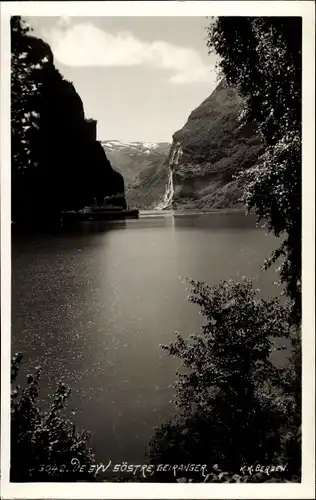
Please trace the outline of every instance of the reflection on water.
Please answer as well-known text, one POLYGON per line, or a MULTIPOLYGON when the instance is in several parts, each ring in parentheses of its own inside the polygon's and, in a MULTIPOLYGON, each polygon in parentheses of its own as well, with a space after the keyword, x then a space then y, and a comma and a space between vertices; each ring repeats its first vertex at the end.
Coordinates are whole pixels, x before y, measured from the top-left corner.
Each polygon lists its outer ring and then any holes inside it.
POLYGON ((188 276, 211 283, 230 278, 237 279, 242 275, 259 275, 259 285, 264 296, 275 294, 273 272, 259 273, 260 265, 275 243, 274 239, 255 227, 253 220, 239 213, 157 213, 143 213, 139 219, 86 222, 42 234, 12 234, 12 351, 22 350, 25 354, 25 372, 40 364, 43 368, 40 392, 44 395, 55 387, 57 380, 61 379, 70 384, 72 391, 68 412, 77 410, 73 419, 78 426, 93 432, 92 442, 99 462, 115 461, 141 463, 154 427, 174 410, 169 401, 173 395, 169 385, 174 381, 175 361, 165 356, 158 344, 170 342, 176 329, 184 335, 198 332, 202 321, 195 306, 187 303, 185 286, 179 281, 179 276, 188 276))

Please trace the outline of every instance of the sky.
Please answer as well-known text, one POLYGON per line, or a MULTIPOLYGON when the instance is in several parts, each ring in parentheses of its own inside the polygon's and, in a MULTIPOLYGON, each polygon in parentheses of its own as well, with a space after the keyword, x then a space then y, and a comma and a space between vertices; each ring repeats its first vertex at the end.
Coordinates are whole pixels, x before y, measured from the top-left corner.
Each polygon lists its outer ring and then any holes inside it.
POLYGON ((110 140, 156 142, 171 142, 173 133, 183 126, 192 110, 211 94, 217 83, 215 68, 216 59, 214 55, 209 55, 206 43, 206 27, 211 20, 203 17, 29 17, 25 19, 33 29, 33 34, 43 39, 50 44, 54 57, 55 65, 66 79, 72 81, 83 102, 86 116, 97 120, 97 134, 99 140, 110 140))

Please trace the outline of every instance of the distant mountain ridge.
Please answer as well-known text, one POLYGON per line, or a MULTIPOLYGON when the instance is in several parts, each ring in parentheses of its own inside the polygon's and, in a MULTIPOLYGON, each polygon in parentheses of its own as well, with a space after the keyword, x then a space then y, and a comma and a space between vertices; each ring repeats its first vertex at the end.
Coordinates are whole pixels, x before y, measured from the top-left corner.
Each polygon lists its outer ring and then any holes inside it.
POLYGON ((128 142, 117 140, 108 140, 100 142, 106 154, 114 168, 124 176, 127 191, 141 173, 152 167, 152 166, 165 161, 169 153, 171 144, 166 142, 146 142, 136 141, 128 142))
POLYGON ((163 153, 170 149, 170 143, 166 142, 149 142, 133 141, 129 142, 117 140, 106 140, 101 142, 106 151, 112 151, 125 150, 130 153, 135 152, 143 152, 148 155, 152 150, 163 153))

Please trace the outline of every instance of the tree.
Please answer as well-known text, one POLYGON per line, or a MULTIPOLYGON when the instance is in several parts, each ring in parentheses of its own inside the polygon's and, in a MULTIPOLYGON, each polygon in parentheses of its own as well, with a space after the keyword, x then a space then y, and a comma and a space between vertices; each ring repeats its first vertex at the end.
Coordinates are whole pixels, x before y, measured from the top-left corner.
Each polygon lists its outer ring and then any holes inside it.
MULTIPOLYGON (((260 298, 250 279, 244 278, 239 282, 222 282, 214 287, 190 280, 190 301, 200 306, 202 315, 207 319, 200 334, 184 340, 178 332, 175 341, 164 347, 168 354, 180 359, 184 370, 178 371, 178 378, 174 386, 176 390, 175 401, 178 411, 170 420, 158 429, 150 445, 150 460, 154 463, 183 464, 188 463, 207 464, 209 472, 216 463, 222 471, 228 471, 230 475, 239 474, 243 465, 291 463, 284 477, 299 476, 300 455, 298 446, 293 446, 293 436, 297 431, 295 396, 291 391, 285 392, 283 384, 284 370, 275 366, 269 357, 273 349, 283 349, 279 339, 290 335, 290 311, 287 303, 281 304, 277 298, 264 300, 260 298), (291 440, 292 447, 287 446, 291 440)), ((195 472, 184 472, 184 477, 204 481, 195 472)), ((161 480, 176 480, 172 472, 168 476, 161 473, 161 480)))
POLYGON ((40 141, 40 119, 41 97, 44 83, 43 78, 46 68, 52 64, 52 54, 47 44, 31 35, 32 29, 18 16, 12 16, 11 21, 11 162, 12 196, 12 217, 14 221, 26 213, 26 207, 32 204, 37 197, 44 174, 40 166, 40 158, 38 148, 40 141))
MULTIPOLYGON (((209 49, 218 55, 220 75, 227 83, 236 87, 245 104, 240 120, 241 124, 255 122, 265 150, 256 167, 247 170, 238 177, 246 203, 277 237, 281 237, 281 245, 264 264, 267 268, 281 256, 280 276, 288 299, 283 302, 276 298, 267 300, 259 299, 249 280, 245 279, 238 283, 224 282, 214 287, 191 281, 190 301, 199 305, 206 320, 201 335, 185 340, 178 333, 176 342, 164 347, 168 353, 180 359, 185 370, 177 374, 175 403, 180 408, 174 417, 158 429, 151 443, 150 456, 153 462, 182 463, 191 462, 208 464, 211 472, 214 463, 219 464, 219 470, 227 471, 226 480, 238 481, 239 468, 245 463, 284 461, 289 465, 282 479, 298 480, 301 459, 300 426, 300 349, 299 328, 301 316, 301 18, 274 18, 226 17, 215 19, 208 29, 207 40, 209 49), (270 354, 274 339, 285 336, 292 342, 292 352, 287 366, 282 370, 271 363, 270 354)), ((196 480, 194 474, 185 472, 185 480, 196 480)), ((211 480, 221 480, 226 474, 212 475, 211 480)), ((249 480, 259 480, 251 476, 249 480)))
MULTIPOLYGON (((43 482, 47 481, 51 482, 93 480, 93 475, 88 471, 95 463, 93 451, 88 448, 89 433, 85 431, 78 431, 72 422, 67 419, 61 414, 70 395, 70 390, 65 384, 59 383, 48 411, 41 410, 38 399, 39 391, 40 367, 35 374, 27 376, 27 384, 22 392, 19 386, 13 386, 11 394, 11 460, 10 479, 14 482, 39 481, 43 482), (73 459, 78 460, 84 468, 81 472, 70 463, 73 459)), ((21 353, 16 353, 13 357, 11 363, 11 384, 15 384, 22 358, 21 353)))
POLYGON ((254 209, 259 221, 264 220, 269 230, 282 238, 282 244, 263 265, 268 267, 282 256, 283 261, 280 267, 280 277, 285 287, 285 291, 292 301, 292 321, 299 325, 301 314, 301 63, 302 52, 301 48, 302 22, 301 18, 289 17, 285 18, 263 17, 222 17, 214 20, 208 28, 207 41, 210 52, 215 52, 219 57, 218 66, 221 74, 228 83, 236 86, 245 103, 242 122, 255 122, 266 149, 257 166, 245 172, 240 178, 245 193, 244 199, 250 209, 254 209))

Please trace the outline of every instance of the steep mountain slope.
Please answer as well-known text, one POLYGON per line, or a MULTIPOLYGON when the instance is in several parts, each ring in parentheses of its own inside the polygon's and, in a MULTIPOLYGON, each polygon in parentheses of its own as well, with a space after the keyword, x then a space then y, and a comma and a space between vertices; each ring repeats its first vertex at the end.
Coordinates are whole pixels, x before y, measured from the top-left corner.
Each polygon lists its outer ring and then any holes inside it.
POLYGON ((126 197, 128 204, 132 207, 137 207, 140 209, 156 209, 160 201, 164 199, 166 188, 170 174, 170 170, 168 164, 168 158, 164 158, 163 160, 159 160, 159 159, 152 161, 150 165, 140 173, 136 180, 129 186, 126 192, 126 197))
POLYGON ((263 152, 263 146, 255 131, 255 126, 251 124, 241 126, 239 118, 243 108, 243 104, 237 93, 236 89, 228 86, 223 80, 205 101, 191 113, 184 127, 173 135, 173 143, 170 151, 169 166, 172 172, 173 188, 173 193, 172 207, 192 207, 201 208, 205 207, 222 208, 238 206, 240 202, 241 191, 233 177, 241 170, 245 170, 256 163, 259 155, 263 152))
POLYGON ((86 118, 82 101, 73 84, 65 79, 54 64, 54 58, 51 48, 46 42, 23 31, 20 18, 14 15, 11 19, 12 63, 11 88, 11 126, 12 148, 11 176, 12 180, 11 195, 12 220, 19 224, 44 224, 60 222, 60 210, 79 209, 96 201, 101 205, 105 197, 110 197, 112 204, 121 207, 126 207, 123 176, 112 167, 101 145, 96 139, 96 121, 86 118))
POLYGON ((126 187, 133 183, 140 174, 153 166, 165 160, 170 150, 170 143, 164 142, 160 143, 128 142, 128 143, 115 140, 110 141, 101 141, 104 150, 113 167, 124 176, 126 187))
POLYGON ((251 124, 240 126, 240 115, 243 108, 243 104, 237 93, 237 89, 227 86, 223 80, 203 103, 191 113, 184 127, 173 135, 173 141, 167 161, 149 169, 135 181, 127 196, 135 201, 140 200, 140 208, 208 208, 227 208, 240 206, 241 190, 234 178, 237 173, 254 165, 264 148, 255 132, 255 126, 251 124))

